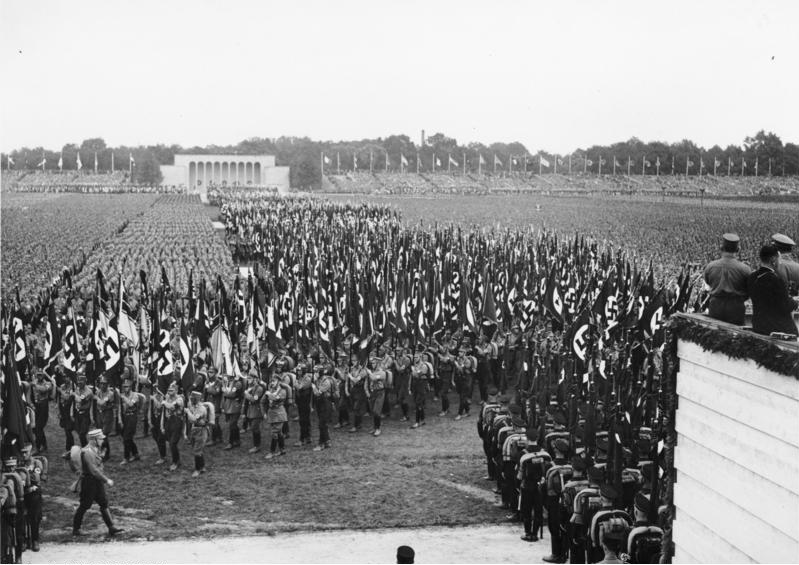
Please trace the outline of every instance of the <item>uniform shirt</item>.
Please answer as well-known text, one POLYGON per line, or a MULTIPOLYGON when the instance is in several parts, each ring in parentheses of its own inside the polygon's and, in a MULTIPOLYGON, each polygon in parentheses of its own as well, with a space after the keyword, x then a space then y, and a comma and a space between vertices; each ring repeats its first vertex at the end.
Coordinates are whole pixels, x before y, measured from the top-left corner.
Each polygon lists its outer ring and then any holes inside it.
POLYGON ((795 296, 799 290, 799 263, 797 263, 785 255, 781 255, 780 262, 776 270, 777 274, 781 277, 786 284, 790 295, 795 296))
POLYGON ((114 408, 115 391, 111 386, 104 391, 99 389, 96 394, 96 401, 98 410, 102 412, 108 411, 112 411, 114 408))
POLYGON ((385 389, 386 376, 386 372, 381 369, 376 370, 368 372, 367 386, 370 393, 380 392, 385 389))
POLYGON ((108 478, 104 473, 103 462, 103 458, 100 452, 90 445, 89 445, 81 449, 82 468, 82 476, 94 478, 103 482, 108 482, 108 478))
POLYGON ((199 402, 195 404, 189 402, 185 409, 186 416, 190 424, 194 426, 204 426, 208 421, 208 408, 203 403, 199 402))
POLYGON ((321 396, 325 398, 329 398, 332 396, 334 387, 338 386, 336 382, 331 375, 323 374, 315 386, 314 391, 317 396, 321 396))
POLYGON ((710 293, 711 297, 729 298, 734 296, 744 299, 748 296, 746 280, 752 270, 746 265, 735 258, 735 254, 722 251, 722 257, 709 263, 704 270, 704 280, 711 289, 710 293))
POLYGON ((129 391, 127 395, 123 394, 120 395, 120 399, 122 406, 123 413, 126 415, 134 415, 138 413, 139 403, 139 396, 136 392, 129 391))
POLYGON ((183 415, 184 407, 184 401, 182 396, 177 396, 173 399, 168 397, 163 400, 164 416, 167 418, 176 417, 180 417, 183 415))
POLYGON ((85 386, 81 389, 76 389, 73 394, 75 399, 75 408, 78 413, 82 414, 86 414, 88 413, 95 395, 89 386, 85 386))
POLYGON ((48 379, 44 379, 40 381, 36 380, 33 384, 34 400, 35 403, 45 402, 49 402, 50 393, 53 387, 52 383, 48 379))

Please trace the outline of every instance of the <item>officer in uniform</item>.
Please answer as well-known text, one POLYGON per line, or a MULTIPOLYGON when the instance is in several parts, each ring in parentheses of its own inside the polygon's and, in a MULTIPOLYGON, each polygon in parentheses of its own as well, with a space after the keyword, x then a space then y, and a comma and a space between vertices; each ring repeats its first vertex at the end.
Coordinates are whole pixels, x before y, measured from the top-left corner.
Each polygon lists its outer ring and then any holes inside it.
POLYGON ((246 411, 245 416, 248 423, 248 428, 252 431, 253 447, 248 450, 248 453, 254 454, 260 452, 261 446, 261 426, 263 419, 262 399, 265 391, 264 387, 256 374, 250 374, 248 378, 248 384, 247 388, 244 392, 244 397, 246 404, 246 411))
POLYGON ((222 389, 222 411, 225 415, 225 419, 228 426, 228 442, 224 448, 226 451, 240 446, 240 433, 238 422, 241 413, 244 395, 244 385, 241 378, 237 375, 229 377, 227 376, 223 378, 222 389))
POLYGON ((396 360, 396 377, 394 385, 397 403, 401 406, 402 416, 399 421, 404 422, 408 421, 409 408, 408 399, 410 395, 410 380, 412 363, 411 352, 410 348, 405 347, 396 360))
POLYGON ((350 410, 348 392, 349 383, 348 382, 348 376, 347 359, 343 352, 339 352, 338 364, 333 373, 334 380, 338 389, 337 414, 337 422, 333 427, 337 429, 349 426, 349 414, 350 410))
POLYGON ((587 469, 593 465, 593 459, 581 448, 572 458, 572 478, 563 487, 563 493, 561 497, 561 530, 564 534, 564 549, 568 548, 568 552, 570 556, 570 561, 576 563, 580 562, 577 556, 581 549, 584 556, 585 548, 581 544, 584 540, 580 539, 580 534, 574 520, 574 503, 578 494, 590 486, 586 474, 587 469))
POLYGON ((119 398, 120 402, 120 418, 122 421, 122 430, 124 458, 120 464, 123 465, 140 459, 139 452, 134 440, 138 421, 138 416, 142 402, 143 396, 131 390, 131 380, 125 380, 122 384, 122 391, 119 398))
POLYGON ((204 388, 204 401, 212 403, 214 407, 217 418, 211 428, 211 438, 208 444, 210 446, 222 441, 222 431, 219 422, 219 417, 221 416, 222 392, 222 381, 219 379, 215 368, 211 365, 208 369, 208 376, 204 388))
POLYGON ((501 471, 498 485, 505 507, 513 511, 505 517, 512 522, 520 521, 517 486, 517 465, 522 454, 518 443, 524 440, 526 432, 522 408, 518 405, 509 406, 511 420, 498 430, 496 437, 497 447, 495 462, 501 471))
POLYGON ((429 388, 429 383, 433 376, 430 371, 429 365, 422 360, 422 353, 417 351, 414 357, 414 363, 411 369, 410 387, 413 397, 415 409, 415 422, 411 427, 413 430, 425 425, 425 411, 427 396, 429 388))
POLYGON ((791 258, 790 254, 796 244, 793 239, 783 234, 777 233, 771 237, 773 243, 777 248, 780 254, 780 260, 776 270, 777 274, 783 279, 788 289, 790 297, 799 295, 799 264, 791 258))
POLYGON ((162 420, 164 395, 156 386, 150 398, 149 409, 149 414, 151 433, 156 444, 159 457, 154 464, 161 465, 165 462, 166 454, 166 438, 162 428, 162 420))
POLYGON ((75 426, 81 446, 84 447, 87 445, 87 434, 92 423, 92 407, 94 400, 94 393, 91 387, 87 385, 86 374, 82 372, 77 374, 77 385, 75 389, 72 393, 74 401, 74 418, 75 426))
POLYGON ((21 451, 22 457, 21 468, 27 476, 24 492, 25 514, 27 523, 28 535, 28 545, 34 552, 38 552, 40 543, 40 526, 42 518, 42 482, 46 480, 46 469, 47 459, 40 457, 36 458, 32 457, 32 444, 26 444, 21 451))
POLYGON ((468 349, 465 345, 459 349, 458 358, 454 361, 455 367, 455 379, 454 383, 459 399, 458 413, 454 420, 459 420, 463 418, 469 417, 470 412, 471 396, 476 367, 476 361, 473 356, 467 355, 468 349))
POLYGON ((491 345, 488 341, 488 336, 485 334, 481 334, 478 345, 475 347, 476 369, 476 376, 481 402, 485 402, 487 398, 487 390, 489 383, 493 383, 493 378, 491 372, 490 359, 492 351, 491 345))
POLYGON ((35 409, 35 434, 36 448, 37 452, 43 452, 47 451, 47 439, 45 433, 45 427, 48 421, 49 416, 50 398, 54 388, 53 383, 48 379, 43 371, 39 370, 36 374, 36 379, 33 385, 33 397, 35 409))
POLYGON ((542 559, 547 563, 565 563, 568 557, 568 550, 564 537, 565 532, 561 528, 561 514, 562 510, 561 499, 564 485, 572 478, 572 468, 566 456, 569 449, 569 443, 563 438, 557 438, 552 442, 553 456, 553 465, 546 473, 546 492, 547 524, 550 535, 551 545, 551 554, 542 559))
POLYGON ((287 397, 287 393, 281 381, 281 375, 277 370, 272 376, 269 386, 263 397, 265 402, 268 402, 268 409, 266 412, 266 419, 270 427, 271 435, 270 453, 266 455, 265 459, 270 459, 275 456, 278 446, 280 450, 280 455, 285 455, 285 441, 283 433, 283 425, 288 420, 285 404, 287 397))
POLYGON ((178 446, 184 432, 184 400, 182 396, 178 395, 178 387, 177 383, 173 381, 168 387, 167 394, 162 401, 161 422, 161 430, 170 448, 171 460, 170 471, 176 471, 180 464, 180 456, 178 446))
POLYGON ((365 380, 365 391, 371 410, 373 421, 373 435, 376 437, 381 435, 381 414, 384 401, 387 378, 387 372, 379 364, 377 359, 371 359, 369 362, 370 368, 367 372, 367 376, 365 380))
POLYGON ((59 425, 64 430, 65 436, 65 451, 61 457, 68 458, 71 449, 74 444, 74 438, 73 431, 75 430, 74 413, 74 406, 75 398, 73 392, 73 384, 69 379, 64 378, 59 388, 56 396, 59 414, 59 425))
POLYGON ((355 358, 348 374, 349 384, 349 393, 353 414, 353 425, 348 432, 353 433, 360 431, 363 414, 368 411, 368 402, 366 397, 365 382, 368 377, 367 369, 357 366, 355 358))
POLYGON ((453 386, 454 375, 456 369, 455 360, 448 348, 440 347, 440 351, 438 359, 438 377, 440 382, 441 411, 437 416, 444 417, 448 415, 449 409, 449 393, 451 386, 453 386))
POLYGON ((116 423, 115 412, 117 401, 116 389, 109 386, 107 375, 103 375, 99 378, 98 385, 98 389, 95 394, 95 401, 97 413, 97 423, 105 436, 103 448, 105 455, 105 461, 110 460, 110 444, 108 437, 114 432, 116 423))
POLYGON ((194 390, 190 393, 189 402, 185 410, 186 417, 189 427, 188 437, 191 444, 195 467, 191 477, 196 477, 205 472, 204 449, 206 443, 208 439, 208 424, 210 415, 208 409, 205 404, 201 402, 202 394, 199 390, 194 390))
POLYGON ((722 237, 721 258, 711 262, 704 268, 704 281, 710 288, 709 316, 716 319, 732 324, 741 325, 745 324, 745 308, 744 303, 748 295, 747 290, 747 279, 751 271, 749 267, 735 258, 739 250, 739 235, 732 233, 725 233, 722 237))
POLYGON ((526 433, 527 444, 526 451, 519 460, 517 477, 520 487, 520 495, 519 508, 525 532, 521 539, 530 542, 538 541, 538 533, 543 527, 543 499, 541 489, 541 484, 544 480, 548 469, 553 465, 550 454, 538 446, 535 429, 529 428, 526 433))
POLYGON ((321 373, 313 384, 313 390, 316 400, 316 410, 318 419, 319 433, 319 444, 312 450, 317 451, 331 447, 329 431, 329 425, 333 416, 334 404, 334 400, 338 392, 338 383, 332 374, 333 370, 331 361, 326 361, 323 366, 321 373))
POLYGON ((73 519, 73 536, 85 535, 80 530, 85 513, 96 502, 100 508, 100 512, 104 522, 108 529, 108 535, 113 536, 124 531, 114 526, 112 518, 108 509, 108 501, 105 489, 106 485, 113 487, 114 482, 104 474, 101 444, 104 437, 102 430, 94 429, 87 433, 87 445, 81 449, 80 502, 73 519))
POLYGON ((2 520, 0 520, 0 529, 2 536, 0 547, 2 551, 1 557, 4 563, 21 563, 21 557, 24 551, 25 543, 25 509, 24 498, 25 480, 18 471, 18 462, 16 457, 4 455, 2 462, 2 480, 3 488, 6 499, 3 504, 2 513, 2 520))
POLYGON ((299 419, 300 433, 299 440, 295 443, 295 447, 303 447, 312 443, 311 434, 311 411, 313 395, 312 385, 314 377, 315 370, 313 357, 309 354, 303 363, 299 364, 297 368, 297 379, 295 385, 295 401, 297 408, 299 419))

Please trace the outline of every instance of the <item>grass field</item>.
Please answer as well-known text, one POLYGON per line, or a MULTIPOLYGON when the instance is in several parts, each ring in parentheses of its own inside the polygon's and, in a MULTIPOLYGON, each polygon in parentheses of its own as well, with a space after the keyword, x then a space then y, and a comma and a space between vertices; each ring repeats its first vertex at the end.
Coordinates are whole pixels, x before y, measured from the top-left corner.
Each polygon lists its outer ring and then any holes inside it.
MULTIPOLYGON (((332 430, 333 448, 315 453, 309 448, 288 447, 288 455, 268 461, 263 459, 268 448, 255 456, 246 453, 251 444, 251 434, 243 434, 243 447, 225 452, 219 445, 206 449, 208 472, 197 479, 190 478, 193 462, 188 445, 181 444, 182 468, 172 474, 165 468, 151 465, 158 457, 152 438, 137 439, 143 461, 121 467, 121 438, 112 436, 112 461, 106 464, 106 471, 117 483, 109 490, 112 512, 126 531, 124 538, 162 539, 349 528, 358 529, 496 523, 503 520, 505 512, 493 506, 492 484, 483 480, 485 466, 473 416, 455 423, 452 418, 427 417, 427 425, 415 431, 399 420, 396 407, 391 418, 383 422, 383 433, 378 439, 369 434, 371 419, 357 435, 343 430, 332 430)), ((44 539, 50 541, 70 541, 71 519, 78 498, 67 490, 73 478, 65 461, 58 458, 63 441, 61 431, 51 426, 48 430, 52 474, 46 488, 44 539)), ((105 529, 96 510, 88 512, 83 529, 99 538, 105 529)), ((297 440, 298 423, 292 422, 289 447, 297 440)), ((428 413, 436 413, 440 405, 430 400, 428 413)), ((312 437, 318 438, 315 417, 312 437)))

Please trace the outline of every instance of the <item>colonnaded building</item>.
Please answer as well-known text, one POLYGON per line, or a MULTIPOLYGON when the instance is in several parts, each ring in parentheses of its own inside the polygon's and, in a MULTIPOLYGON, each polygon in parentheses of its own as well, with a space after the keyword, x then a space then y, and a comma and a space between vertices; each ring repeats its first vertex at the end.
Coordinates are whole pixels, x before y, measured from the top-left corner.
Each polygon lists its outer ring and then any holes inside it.
POLYGON ((201 154, 177 154, 174 158, 174 165, 164 165, 160 167, 163 176, 162 185, 186 186, 190 192, 198 192, 202 195, 206 194, 209 188, 227 186, 254 187, 264 187, 277 189, 281 193, 289 192, 289 167, 279 167, 275 165, 275 157, 271 155, 223 155, 201 154))

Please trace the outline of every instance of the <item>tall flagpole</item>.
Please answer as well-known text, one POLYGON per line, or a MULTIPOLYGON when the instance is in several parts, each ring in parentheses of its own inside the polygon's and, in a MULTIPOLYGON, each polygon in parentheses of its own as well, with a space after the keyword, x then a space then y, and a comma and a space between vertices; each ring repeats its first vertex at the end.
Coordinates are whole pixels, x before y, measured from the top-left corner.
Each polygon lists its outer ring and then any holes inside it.
POLYGON ((559 157, 556 155, 554 155, 554 162, 553 166, 554 170, 554 174, 557 174, 557 169, 558 161, 559 157))
POLYGON ((463 168, 463 174, 465 177, 466 173, 466 156, 465 152, 462 152, 463 168))
POLYGON ((386 149, 385 156, 385 172, 388 172, 389 166, 389 158, 387 150, 386 149))
POLYGON ((642 161, 642 171, 641 175, 644 176, 645 176, 646 157, 644 154, 642 161))
POLYGON ((111 172, 113 173, 115 168, 114 163, 114 153, 112 148, 111 155, 111 172))
POLYGON ((568 170, 570 176, 572 172, 572 156, 573 155, 569 154, 569 159, 568 170))
POLYGON ((373 152, 370 148, 370 174, 373 173, 373 152))
POLYGON ((416 157, 416 174, 419 174, 420 170, 420 155, 418 151, 417 150, 416 157))

